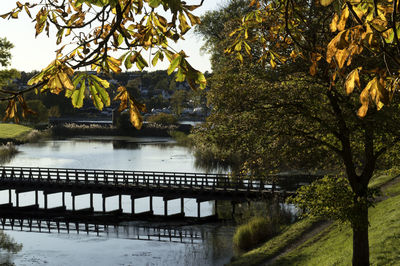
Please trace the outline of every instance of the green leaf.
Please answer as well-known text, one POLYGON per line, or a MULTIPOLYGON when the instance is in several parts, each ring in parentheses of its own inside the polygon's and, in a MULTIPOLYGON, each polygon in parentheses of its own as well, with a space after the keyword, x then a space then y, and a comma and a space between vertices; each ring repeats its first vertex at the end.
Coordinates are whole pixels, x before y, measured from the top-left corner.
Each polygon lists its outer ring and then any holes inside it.
POLYGON ((155 55, 152 60, 152 64, 154 67, 157 63, 160 56, 160 53, 162 52, 158 51, 155 55))
POLYGON ((75 89, 72 94, 71 98, 72 102, 72 105, 76 108, 81 108, 83 105, 83 101, 85 97, 85 91, 86 87, 85 82, 81 82, 80 85, 81 85, 79 89, 75 89))
POLYGON ((136 65, 140 71, 143 70, 144 67, 148 67, 148 65, 147 61, 143 58, 141 54, 139 53, 136 58, 136 65))
POLYGON ((90 78, 94 79, 96 82, 101 84, 101 86, 107 89, 110 86, 108 81, 106 80, 104 80, 100 78, 95 75, 90 75, 90 78))
POLYGON ((124 39, 123 35, 121 34, 119 34, 117 41, 119 42, 117 43, 119 47, 122 43, 123 43, 124 39))
POLYGON ((110 104, 110 98, 108 93, 99 83, 95 82, 93 82, 94 87, 98 94, 105 106, 109 106, 110 104))
POLYGON ((180 54, 175 54, 174 57, 171 62, 169 67, 167 71, 168 75, 169 75, 177 68, 180 63, 182 58, 180 54))
POLYGON ((132 66, 131 58, 132 54, 129 54, 126 58, 124 63, 126 68, 126 69, 130 69, 132 66))
POLYGON ((149 0, 148 2, 149 6, 153 8, 157 8, 161 3, 161 0, 149 0))
POLYGON ((336 0, 320 0, 321 5, 323 6, 327 6, 331 4, 331 3, 335 1, 336 0))
POLYGON ((91 94, 91 98, 92 98, 94 106, 99 110, 102 110, 104 105, 101 99, 98 95, 96 90, 95 87, 92 82, 89 82, 89 89, 91 94))
POLYGON ((176 74, 176 79, 174 79, 178 82, 183 82, 185 80, 186 76, 182 69, 183 68, 179 68, 176 74))

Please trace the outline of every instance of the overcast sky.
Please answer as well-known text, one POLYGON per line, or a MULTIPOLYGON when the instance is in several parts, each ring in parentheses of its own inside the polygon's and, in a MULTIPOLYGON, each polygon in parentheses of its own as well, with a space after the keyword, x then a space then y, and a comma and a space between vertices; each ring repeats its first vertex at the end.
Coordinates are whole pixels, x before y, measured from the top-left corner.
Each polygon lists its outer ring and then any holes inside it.
MULTIPOLYGON (((16 46, 12 50, 12 56, 11 67, 21 71, 25 71, 40 70, 47 66, 54 59, 55 55, 54 51, 58 49, 55 43, 56 37, 50 35, 50 38, 43 33, 35 39, 35 33, 34 24, 25 12, 21 13, 18 19, 5 20, 0 17, 0 37, 5 37, 16 46)), ((201 71, 211 70, 209 59, 209 55, 201 53, 200 49, 203 44, 199 36, 195 36, 191 31, 184 36, 186 40, 182 41, 174 48, 178 51, 182 49, 189 55, 188 61, 192 66, 201 71)), ((203 6, 193 12, 197 15, 203 14, 208 10, 214 10, 225 1, 205 0, 203 6)), ((11 11, 16 5, 14 0, 7 0, 1 2, 0 9, 0 15, 11 11)), ((149 71, 160 69, 164 69, 168 66, 165 64, 152 68, 145 69, 149 71)), ((199 0, 192 1, 188 0, 187 4, 199 4, 199 0)), ((130 70, 136 70, 134 67, 130 70)))

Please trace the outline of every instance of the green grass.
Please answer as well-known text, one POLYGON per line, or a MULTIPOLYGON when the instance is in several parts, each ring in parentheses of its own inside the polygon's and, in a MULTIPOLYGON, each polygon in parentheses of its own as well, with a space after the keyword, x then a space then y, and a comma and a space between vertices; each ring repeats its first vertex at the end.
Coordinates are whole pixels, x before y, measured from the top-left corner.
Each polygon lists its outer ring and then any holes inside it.
POLYGON ((279 229, 279 225, 270 218, 268 217, 260 217, 256 216, 251 219, 246 223, 238 227, 233 238, 233 242, 234 246, 242 250, 249 250, 257 246, 261 243, 265 242, 269 238, 277 233, 279 229))
POLYGON ((400 169, 397 167, 393 167, 392 169, 385 171, 383 171, 375 175, 374 176, 371 180, 369 184, 369 187, 379 187, 390 181, 395 178, 400 174, 400 169))
POLYGON ((304 219, 286 228, 281 234, 280 234, 264 244, 260 247, 244 254, 229 264, 230 265, 258 265, 269 258, 273 257, 276 254, 283 250, 284 248, 297 239, 304 233, 312 227, 316 220, 304 219))
MULTIPOLYGON (((370 257, 371 265, 400 265, 400 209, 398 208, 400 201, 400 183, 396 183, 382 193, 390 197, 376 204, 375 208, 370 208, 369 212, 370 226, 369 231, 370 257)), ((352 232, 349 225, 342 225, 335 223, 321 233, 279 259, 274 265, 351 265, 352 253, 352 232)))
MULTIPOLYGON (((370 254, 371 265, 400 265, 400 208, 398 208, 400 201, 400 182, 393 182, 395 183, 388 187, 381 193, 387 198, 376 204, 375 208, 370 208, 369 212, 370 222, 369 234, 370 254)), ((352 255, 352 230, 348 224, 333 223, 333 224, 295 249, 285 254, 275 261, 274 265, 351 265, 352 255)), ((229 265, 259 265, 267 260, 276 256, 297 239, 298 239, 315 224, 315 220, 303 219, 284 230, 282 234, 278 235, 258 248, 243 254, 229 265)), ((377 175, 370 181, 370 187, 380 187, 397 177, 399 170, 395 168, 377 175)))
POLYGON ((32 129, 32 128, 26 126, 15 124, 10 124, 0 123, 0 139, 15 139, 20 140, 29 133, 32 129))

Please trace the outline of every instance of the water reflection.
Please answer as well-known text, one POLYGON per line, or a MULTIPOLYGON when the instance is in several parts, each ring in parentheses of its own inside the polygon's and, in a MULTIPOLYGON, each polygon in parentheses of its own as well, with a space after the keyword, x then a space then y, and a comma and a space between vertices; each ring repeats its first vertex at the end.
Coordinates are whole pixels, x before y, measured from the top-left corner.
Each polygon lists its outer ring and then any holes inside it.
POLYGON ((124 140, 114 140, 112 141, 113 149, 128 149, 135 150, 140 149, 140 144, 135 142, 128 142, 124 140))
MULTIPOLYGON (((205 240, 198 244, 166 243, 128 239, 114 239, 111 232, 108 237, 101 238, 84 234, 80 235, 37 234, 26 232, 7 231, 18 243, 23 243, 24 247, 20 254, 14 256, 14 262, 18 265, 37 265, 43 263, 50 265, 187 265, 221 265, 228 262, 232 256, 231 238, 233 234, 233 227, 228 225, 205 225, 197 227, 207 233, 205 240)), ((215 170, 202 168, 195 165, 195 158, 187 148, 176 146, 170 138, 143 138, 105 137, 101 136, 93 138, 78 138, 59 140, 51 140, 18 146, 20 151, 7 165, 14 166, 96 169, 147 171, 194 172, 200 173, 209 172, 215 172, 215 170)), ((185 213, 189 216, 197 216, 197 204, 195 199, 185 199, 185 213)), ((148 210, 148 198, 136 199, 135 209, 139 212, 148 210)), ((76 198, 76 209, 88 207, 88 195, 83 195, 76 198)), ((163 199, 155 197, 153 202, 155 214, 163 214, 163 199)), ((168 203, 168 213, 174 213, 180 210, 180 200, 173 200, 168 203)), ((213 214, 213 203, 203 202, 200 209, 203 215, 213 214)), ((60 194, 49 195, 49 207, 59 206, 61 199, 60 194)), ((107 210, 117 209, 119 199, 110 196, 107 200, 107 210)), ((31 203, 32 193, 22 193, 20 199, 22 206, 31 203)), ((94 195, 94 209, 102 209, 102 199, 100 195, 94 195)), ((125 211, 131 209, 129 196, 122 198, 122 206, 125 211)), ((0 192, 0 202, 8 202, 8 192, 0 192)), ((69 210, 72 204, 68 192, 66 205, 69 210)), ((39 205, 43 208, 43 195, 39 192, 39 205)), ((11 201, 15 201, 14 193, 11 201)), ((133 226, 128 229, 134 231, 133 226)))

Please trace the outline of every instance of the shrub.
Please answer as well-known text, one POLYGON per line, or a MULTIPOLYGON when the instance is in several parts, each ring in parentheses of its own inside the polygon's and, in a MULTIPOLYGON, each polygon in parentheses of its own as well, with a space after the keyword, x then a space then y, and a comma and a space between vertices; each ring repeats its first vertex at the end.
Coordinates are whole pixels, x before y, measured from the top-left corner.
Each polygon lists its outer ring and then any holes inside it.
POLYGON ((176 117, 174 115, 170 114, 163 113, 159 113, 148 117, 147 120, 148 122, 158 124, 165 125, 169 125, 176 124, 178 121, 176 117))
POLYGON ((189 135, 185 134, 184 132, 173 130, 172 130, 167 133, 178 143, 176 144, 187 147, 191 147, 192 145, 192 140, 189 135))
POLYGON ((5 145, 1 145, 0 148, 0 164, 4 164, 9 162, 18 152, 17 148, 15 147, 13 143, 10 142, 5 145))
POLYGON ((34 143, 32 142, 37 142, 41 139, 52 136, 50 130, 46 130, 40 131, 35 129, 31 131, 22 137, 22 140, 25 142, 34 143))
POLYGON ((26 121, 29 123, 33 124, 37 124, 43 122, 47 122, 48 120, 48 111, 44 104, 39 100, 28 100, 27 103, 28 107, 34 111, 36 113, 34 114, 28 115, 25 120, 26 121))
POLYGON ((254 217, 247 223, 242 225, 237 228, 235 233, 233 239, 234 246, 242 250, 247 250, 251 249, 264 242, 276 234, 279 230, 279 225, 273 222, 270 218, 260 217, 254 217))

